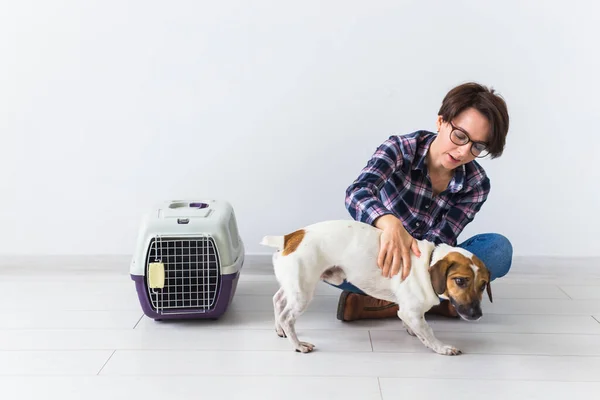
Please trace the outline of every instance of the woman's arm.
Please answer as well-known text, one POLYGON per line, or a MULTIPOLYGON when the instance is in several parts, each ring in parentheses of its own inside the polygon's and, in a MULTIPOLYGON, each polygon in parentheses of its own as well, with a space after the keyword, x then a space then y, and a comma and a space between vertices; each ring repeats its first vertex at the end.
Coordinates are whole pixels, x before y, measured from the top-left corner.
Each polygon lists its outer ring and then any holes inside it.
POLYGON ((405 229, 401 220, 385 207, 379 198, 379 194, 386 181, 399 171, 404 161, 404 155, 400 141, 398 137, 391 137, 380 145, 359 176, 346 192, 346 206, 352 217, 356 220, 373 225, 383 230, 380 243, 380 249, 378 257, 378 265, 384 276, 391 277, 397 274, 402 266, 402 281, 408 276, 411 267, 410 258, 410 249, 419 257, 420 252, 416 241, 405 229))
POLYGON ((384 215, 394 214, 385 207, 379 198, 379 194, 386 181, 396 172, 400 169, 404 161, 400 140, 396 137, 391 137, 380 145, 354 182, 346 189, 346 198, 345 203, 346 207, 353 219, 372 225, 376 219, 384 215))

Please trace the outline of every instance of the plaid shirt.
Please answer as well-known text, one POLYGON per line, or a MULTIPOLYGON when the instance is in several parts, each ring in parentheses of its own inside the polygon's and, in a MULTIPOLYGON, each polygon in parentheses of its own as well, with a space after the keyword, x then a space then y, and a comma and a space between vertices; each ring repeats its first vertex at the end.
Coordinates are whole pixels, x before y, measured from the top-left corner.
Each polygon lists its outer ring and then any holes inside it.
POLYGON ((466 225, 471 222, 486 200, 490 190, 490 181, 484 170, 476 161, 472 161, 456 169, 454 175, 445 191, 434 197, 426 165, 426 156, 430 145, 437 135, 427 131, 418 131, 411 134, 391 137, 379 146, 358 177, 346 191, 346 206, 353 219, 373 225, 376 218, 386 214, 392 214, 399 218, 408 232, 416 239, 432 241, 437 244, 444 243, 455 246, 459 235, 466 225))

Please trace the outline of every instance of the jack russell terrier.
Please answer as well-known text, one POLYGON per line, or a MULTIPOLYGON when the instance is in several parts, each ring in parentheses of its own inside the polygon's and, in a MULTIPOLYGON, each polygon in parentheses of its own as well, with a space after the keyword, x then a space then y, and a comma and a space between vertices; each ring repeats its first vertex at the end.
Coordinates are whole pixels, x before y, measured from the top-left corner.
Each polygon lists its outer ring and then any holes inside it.
POLYGON ((345 279, 372 297, 393 302, 399 305, 398 316, 409 334, 418 338, 427 347, 439 354, 450 355, 462 354, 460 350, 437 339, 424 317, 425 312, 441 302, 439 298, 449 300, 463 319, 470 321, 481 319, 481 301, 484 289, 492 302, 489 272, 481 260, 466 250, 444 244, 436 246, 430 241, 417 241, 422 256, 418 257, 411 252, 411 269, 407 278, 402 282, 399 273, 390 278, 383 276, 377 264, 380 242, 381 230, 368 224, 351 220, 337 220, 317 223, 283 236, 265 236, 260 244, 279 249, 273 256, 274 273, 281 287, 273 297, 276 331, 279 336, 288 338, 296 351, 304 353, 311 352, 315 345, 298 340, 295 330, 295 321, 306 309, 313 297, 316 286, 321 280, 337 285, 341 284, 345 279))

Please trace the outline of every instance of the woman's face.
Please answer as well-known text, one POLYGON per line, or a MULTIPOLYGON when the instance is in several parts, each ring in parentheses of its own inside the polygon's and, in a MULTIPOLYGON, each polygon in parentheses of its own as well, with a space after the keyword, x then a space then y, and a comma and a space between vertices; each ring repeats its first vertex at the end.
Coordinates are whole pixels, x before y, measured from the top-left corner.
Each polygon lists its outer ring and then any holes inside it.
POLYGON ((489 141, 490 129, 490 124, 486 117, 477 110, 473 108, 468 108, 458 115, 451 121, 444 121, 439 115, 436 124, 439 132, 436 140, 437 144, 434 164, 448 170, 452 170, 477 158, 473 153, 478 154, 477 149, 483 147, 483 145, 489 141), (474 142, 479 142, 471 152, 474 142), (465 141, 469 141, 464 145, 457 144, 465 141))

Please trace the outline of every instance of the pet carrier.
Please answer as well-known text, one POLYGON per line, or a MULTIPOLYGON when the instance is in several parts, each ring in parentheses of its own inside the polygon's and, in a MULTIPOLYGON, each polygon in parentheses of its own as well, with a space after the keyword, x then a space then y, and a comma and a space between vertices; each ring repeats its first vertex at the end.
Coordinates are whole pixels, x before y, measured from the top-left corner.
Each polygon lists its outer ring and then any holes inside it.
POLYGON ((218 318, 226 311, 235 293, 239 276, 244 260, 244 247, 238 232, 234 211, 228 202, 216 200, 200 201, 183 201, 177 200, 163 203, 143 217, 130 269, 131 277, 134 281, 141 306, 147 316, 156 320, 167 319, 218 318))

